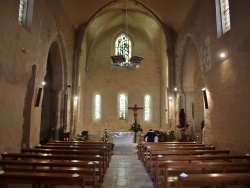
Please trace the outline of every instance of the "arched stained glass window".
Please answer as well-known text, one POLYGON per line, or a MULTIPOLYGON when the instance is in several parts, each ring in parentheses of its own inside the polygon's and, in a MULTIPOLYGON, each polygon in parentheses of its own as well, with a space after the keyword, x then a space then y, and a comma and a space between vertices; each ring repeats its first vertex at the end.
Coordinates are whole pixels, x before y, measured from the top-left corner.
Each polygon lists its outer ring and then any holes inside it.
POLYGON ((151 110, 152 106, 152 103, 151 96, 147 94, 147 95, 144 96, 144 121, 151 121, 152 117, 152 108, 151 110))
POLYGON ((126 119, 127 109, 127 95, 124 93, 120 93, 118 96, 118 111, 119 119, 124 120, 122 119, 126 119))
POLYGON ((128 63, 130 58, 131 58, 131 53, 132 49, 131 42, 129 38, 129 37, 124 34, 122 34, 118 36, 115 42, 115 54, 118 55, 123 55, 125 57, 126 61, 126 63, 128 63))
POLYGON ((217 29, 217 33, 218 37, 220 37, 231 29, 230 12, 229 4, 229 0, 215 0, 216 8, 216 13, 217 29))
POLYGON ((20 0, 19 5, 19 11, 18 18, 18 22, 20 25, 24 25, 26 17, 27 4, 27 0, 20 0))
POLYGON ((220 0, 221 7, 221 11, 222 23, 223 34, 230 30, 231 26, 230 19, 229 1, 230 0, 220 0))
POLYGON ((19 4, 18 21, 19 25, 21 25, 25 27, 28 31, 31 31, 32 25, 33 16, 34 0, 19 0, 19 4))
POLYGON ((101 119, 101 95, 99 94, 95 94, 94 97, 93 104, 94 102, 93 109, 93 117, 94 121, 97 121, 101 119))

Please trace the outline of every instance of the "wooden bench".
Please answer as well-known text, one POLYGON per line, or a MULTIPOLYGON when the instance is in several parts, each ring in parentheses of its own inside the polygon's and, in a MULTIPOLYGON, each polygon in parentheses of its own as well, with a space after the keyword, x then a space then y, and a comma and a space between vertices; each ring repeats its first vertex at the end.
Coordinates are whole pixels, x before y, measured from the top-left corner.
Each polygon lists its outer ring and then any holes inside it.
POLYGON ((159 161, 185 161, 187 162, 202 161, 219 160, 235 162, 238 161, 250 161, 250 155, 246 154, 247 155, 190 155, 186 156, 182 155, 172 155, 160 157, 157 157, 156 162, 159 161))
POLYGON ((8 188, 9 183, 10 184, 30 184, 34 186, 39 185, 37 186, 44 185, 65 185, 76 186, 80 186, 83 188, 85 188, 85 179, 84 175, 80 175, 76 177, 73 177, 72 174, 52 173, 48 173, 20 172, 5 172, 1 174, 0 175, 0 182, 1 188, 8 188))
POLYGON ((87 141, 51 141, 47 143, 60 143, 58 144, 67 143, 72 143, 79 144, 83 143, 86 144, 84 143, 91 144, 110 144, 110 142, 95 141, 85 142, 87 141))
POLYGON ((113 144, 108 142, 88 142, 72 141, 57 141, 53 142, 50 142, 45 145, 73 145, 78 146, 76 145, 81 146, 103 146, 107 147, 110 151, 111 153, 113 144))
MULTIPOLYGON (((171 162, 175 163, 180 162, 193 163, 191 164, 198 162, 214 162, 221 161, 226 162, 224 161, 230 162, 234 162, 238 161, 241 162, 245 162, 250 161, 250 156, 248 155, 191 155, 185 156, 181 155, 171 155, 169 156, 157 157, 155 165, 156 170, 152 169, 152 174, 156 173, 156 174, 158 173, 153 171, 158 171, 157 168, 160 168, 160 165, 165 162, 171 162)), ((158 178, 156 178, 153 174, 154 179, 153 180, 158 178)), ((183 169, 184 171, 184 168, 183 169)))
POLYGON ((99 168, 100 174, 100 182, 103 182, 103 178, 106 172, 103 160, 103 157, 99 156, 95 156, 89 155, 90 156, 84 155, 73 155, 47 154, 39 154, 21 153, 4 153, 0 155, 2 155, 2 159, 8 159, 12 160, 23 159, 36 160, 40 160, 45 161, 43 160, 54 161, 67 161, 71 162, 86 161, 94 161, 96 165, 97 168, 99 168))
POLYGON ((107 157, 108 165, 110 161, 111 160, 112 152, 110 152, 109 148, 108 148, 105 146, 91 146, 87 145, 87 146, 69 145, 39 145, 34 147, 37 149, 55 149, 72 150, 96 150, 105 151, 107 157))
POLYGON ((174 147, 177 146, 181 146, 186 147, 195 146, 193 145, 198 146, 206 146, 203 144, 197 144, 194 142, 164 142, 152 143, 146 142, 143 142, 139 143, 137 147, 138 149, 138 159, 141 159, 142 154, 145 152, 145 148, 147 148, 149 146, 171 146, 169 147, 174 146, 174 147))
POLYGON ((246 173, 250 172, 250 162, 235 162, 219 161, 191 162, 193 163, 170 161, 165 161, 160 164, 159 163, 156 169, 154 181, 155 187, 162 187, 177 186, 177 176, 182 173, 188 174, 211 173, 246 173))
POLYGON ((230 151, 228 150, 172 150, 164 151, 166 150, 161 151, 149 150, 149 156, 145 158, 145 161, 143 161, 143 164, 147 171, 148 171, 149 175, 151 175, 152 168, 153 168, 156 161, 159 155, 160 156, 165 157, 175 155, 180 155, 184 156, 191 155, 215 155, 222 154, 229 155, 230 151))
POLYGON ((141 157, 141 160, 144 165, 147 163, 148 159, 150 156, 150 152, 155 151, 160 151, 167 150, 165 151, 172 150, 177 150, 181 151, 188 150, 215 150, 215 147, 211 146, 213 147, 208 147, 202 146, 204 147, 200 146, 202 147, 148 147, 145 152, 141 157))
POLYGON ((250 184, 250 173, 213 173, 211 174, 190 174, 186 177, 181 177, 179 174, 178 179, 178 188, 181 188, 187 186, 216 186, 235 185, 245 185, 249 186, 250 184))
POLYGON ((173 146, 174 145, 165 145, 161 144, 163 145, 149 145, 146 147, 144 147, 140 153, 140 156, 137 157, 140 159, 142 159, 146 154, 147 156, 148 150, 160 150, 167 149, 165 150, 169 149, 174 150, 172 149, 184 150, 197 149, 195 150, 199 149, 202 149, 209 150, 207 149, 214 150, 217 148, 213 146, 208 146, 200 145, 202 146, 192 145, 179 145, 181 144, 177 145, 173 146))
POLYGON ((22 149, 21 152, 24 153, 36 153, 53 154, 61 154, 78 155, 94 155, 94 156, 99 155, 104 158, 105 169, 107 169, 109 164, 108 158, 107 154, 105 150, 93 150, 87 149, 89 150, 85 150, 71 149, 67 148, 65 149, 22 149))
POLYGON ((51 161, 47 161, 25 160, 0 160, 0 166, 2 166, 2 170, 5 172, 24 172, 55 173, 60 173, 75 174, 75 173, 84 175, 85 177, 85 185, 95 187, 100 187, 101 184, 98 177, 99 177, 100 173, 94 162, 91 161, 87 162, 71 162, 51 161))

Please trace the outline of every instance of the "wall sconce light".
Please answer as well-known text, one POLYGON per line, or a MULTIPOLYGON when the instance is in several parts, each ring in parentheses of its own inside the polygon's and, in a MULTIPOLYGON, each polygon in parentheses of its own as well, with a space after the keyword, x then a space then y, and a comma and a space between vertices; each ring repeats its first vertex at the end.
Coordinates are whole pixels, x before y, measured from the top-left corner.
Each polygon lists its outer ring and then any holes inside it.
POLYGON ((204 100, 205 109, 208 109, 208 104, 206 91, 206 87, 205 86, 202 88, 204 100))
POLYGON ((177 93, 178 90, 175 86, 174 91, 176 91, 177 93))
POLYGON ((24 54, 28 52, 28 49, 27 49, 23 47, 21 48, 23 49, 21 49, 24 54))
POLYGON ((47 84, 46 83, 44 80, 42 83, 43 86, 47 84))
POLYGON ((224 52, 222 52, 218 55, 222 58, 225 58, 226 57, 226 53, 224 52))
POLYGON ((172 100, 172 97, 170 95, 169 100, 172 100))
POLYGON ((78 96, 76 96, 73 98, 77 101, 78 100, 78 96))

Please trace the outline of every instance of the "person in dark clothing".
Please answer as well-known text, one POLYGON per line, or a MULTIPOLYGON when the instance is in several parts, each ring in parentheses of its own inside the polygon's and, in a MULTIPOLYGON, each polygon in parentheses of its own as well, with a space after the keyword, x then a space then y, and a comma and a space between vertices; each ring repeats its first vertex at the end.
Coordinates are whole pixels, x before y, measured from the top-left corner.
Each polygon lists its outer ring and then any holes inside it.
POLYGON ((186 122, 185 118, 185 114, 184 109, 181 109, 180 113, 179 114, 179 120, 180 126, 179 124, 180 127, 178 128, 183 128, 184 127, 186 122))
POLYGON ((164 133, 162 129, 160 129, 159 131, 160 139, 159 137, 159 142, 167 142, 167 136, 165 132, 164 133))
POLYGON ((188 142, 188 140, 187 136, 183 130, 181 133, 181 137, 179 141, 180 142, 188 142))
POLYGON ((155 136, 157 136, 157 134, 152 131, 154 130, 150 129, 148 133, 145 135, 144 136, 144 141, 147 137, 147 140, 145 141, 150 142, 154 142, 155 136))

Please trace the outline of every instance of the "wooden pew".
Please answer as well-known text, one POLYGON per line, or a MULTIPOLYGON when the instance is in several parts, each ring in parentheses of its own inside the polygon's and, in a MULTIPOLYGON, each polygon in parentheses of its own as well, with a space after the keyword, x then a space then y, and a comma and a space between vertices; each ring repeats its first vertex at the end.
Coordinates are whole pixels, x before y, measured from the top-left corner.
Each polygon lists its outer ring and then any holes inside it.
POLYGON ((156 170, 155 174, 154 183, 155 187, 167 187, 172 186, 176 187, 177 185, 177 176, 182 173, 188 174, 188 175, 192 174, 209 173, 249 173, 250 171, 250 162, 236 162, 220 161, 216 161, 194 162, 190 163, 184 162, 168 161, 164 161, 164 162, 160 164, 156 170))
POLYGON ((197 148, 204 148, 205 146, 205 149, 214 149, 216 148, 212 146, 208 146, 201 144, 161 144, 163 143, 157 144, 158 143, 151 144, 145 143, 147 144, 142 144, 141 148, 139 148, 138 157, 138 159, 140 159, 144 157, 147 153, 148 148, 149 149, 151 149, 155 148, 155 150, 161 150, 163 148, 167 148, 165 149, 171 148, 169 149, 173 148, 186 149, 184 148, 188 149, 193 148, 199 149, 197 148))
POLYGON ((58 144, 65 143, 73 143, 77 144, 80 143, 81 145, 81 143, 96 144, 110 144, 110 142, 95 141, 85 142, 87 141, 51 141, 47 143, 60 143, 58 144))
POLYGON ((148 160, 148 159, 150 156, 150 152, 155 151, 160 151, 167 150, 165 151, 172 150, 177 150, 181 151, 188 150, 215 150, 215 147, 212 146, 208 147, 203 146, 199 147, 192 146, 194 147, 147 147, 146 151, 145 152, 141 157, 141 162, 142 160, 143 164, 146 164, 148 160))
POLYGON ((110 153, 110 149, 105 146, 100 146, 102 145, 96 146, 87 145, 85 146, 86 145, 81 146, 75 145, 39 145, 34 147, 37 149, 52 149, 71 150, 97 150, 104 151, 106 153, 107 159, 107 164, 109 167, 109 163, 111 159, 112 153, 111 151, 110 153))
POLYGON ((236 161, 250 161, 250 155, 248 154, 244 155, 190 155, 186 156, 182 155, 171 155, 164 157, 158 157, 156 161, 184 161, 188 162, 201 161, 218 160, 231 161, 231 162, 236 161))
POLYGON ((2 170, 5 172, 29 172, 50 173, 60 173, 75 174, 75 173, 79 174, 84 175, 85 179, 85 185, 95 187, 100 187, 101 184, 98 177, 100 173, 94 162, 91 161, 87 162, 75 162, 47 161, 25 160, 0 160, 0 166, 2 166, 2 170))
MULTIPOLYGON (((160 157, 156 158, 155 169, 153 168, 152 176, 155 177, 152 179, 157 181, 156 173, 157 174, 159 174, 159 171, 161 171, 164 165, 162 164, 171 162, 174 163, 182 162, 191 163, 193 164, 199 162, 216 162, 220 161, 227 162, 234 162, 238 161, 241 162, 245 162, 250 161, 250 155, 190 155, 186 156, 180 155, 182 156, 176 155, 178 156, 170 155, 170 156, 160 157)), ((176 181, 178 179, 176 178, 172 181, 176 181)), ((181 168, 184 170, 185 170, 183 167, 181 168)))
POLYGON ((194 142, 162 142, 154 143, 146 142, 143 142, 139 143, 137 147, 138 147, 138 158, 140 161, 141 157, 145 151, 145 149, 149 146, 165 146, 174 147, 181 146, 186 147, 195 146, 193 145, 198 146, 206 146, 203 144, 197 144, 194 142))
POLYGON ((159 156, 166 157, 172 155, 208 155, 215 155, 222 154, 229 155, 230 151, 228 150, 164 150, 160 151, 156 150, 149 150, 149 155, 146 159, 145 157, 145 161, 143 161, 143 164, 146 169, 151 176, 151 173, 153 171, 149 169, 153 168, 155 162, 158 157, 159 156))
POLYGON ((107 142, 88 142, 72 141, 57 141, 53 142, 50 142, 45 145, 71 145, 78 146, 76 145, 81 146, 90 146, 91 144, 92 148, 94 146, 103 146, 107 147, 110 151, 111 153, 112 149, 112 145, 114 144, 107 142))
MULTIPOLYGON (((92 156, 100 155, 104 160, 105 169, 109 168, 108 167, 108 162, 109 164, 107 153, 103 150, 89 150, 91 149, 85 150, 81 150, 71 149, 65 148, 67 149, 21 149, 22 153, 35 153, 52 154, 59 154, 80 155, 94 155, 92 156)), ((104 174, 106 172, 105 170, 104 174)))
POLYGON ((99 168, 100 174, 100 182, 103 182, 103 178, 105 174, 106 170, 105 171, 104 161, 103 157, 99 156, 95 156, 89 155, 90 156, 84 155, 71 155, 53 154, 39 154, 21 153, 2 153, 2 159, 10 159, 14 160, 21 159, 39 160, 58 161, 67 161, 71 162, 80 161, 94 161, 96 165, 97 168, 99 168))
POLYGON ((250 173, 214 173, 212 174, 190 174, 186 177, 181 177, 179 174, 178 179, 178 188, 181 188, 187 186, 216 186, 235 185, 250 185, 250 173))
POLYGON ((44 185, 66 185, 77 186, 81 186, 81 188, 85 188, 85 180, 84 175, 80 175, 76 177, 73 177, 72 174, 52 173, 44 173, 24 172, 5 172, 0 174, 0 184, 1 188, 8 188, 9 183, 10 184, 30 184, 34 186, 39 185, 37 186, 44 185))

